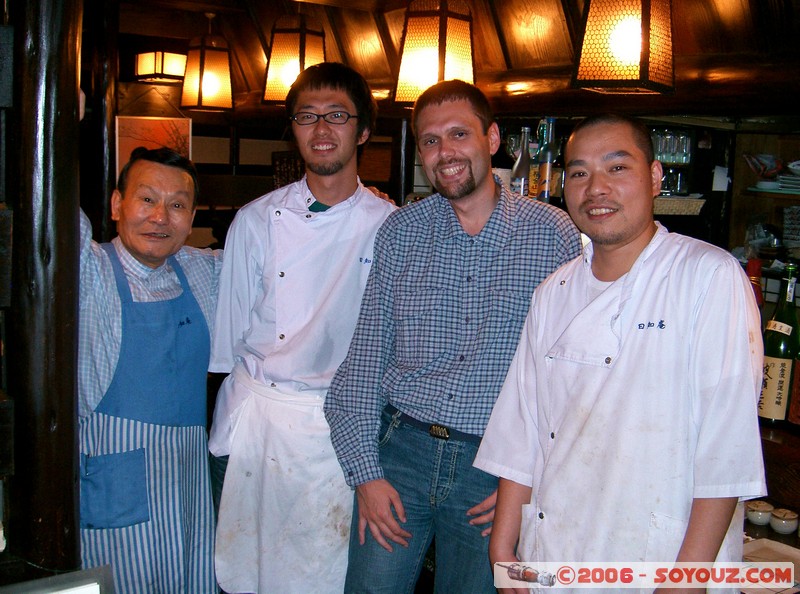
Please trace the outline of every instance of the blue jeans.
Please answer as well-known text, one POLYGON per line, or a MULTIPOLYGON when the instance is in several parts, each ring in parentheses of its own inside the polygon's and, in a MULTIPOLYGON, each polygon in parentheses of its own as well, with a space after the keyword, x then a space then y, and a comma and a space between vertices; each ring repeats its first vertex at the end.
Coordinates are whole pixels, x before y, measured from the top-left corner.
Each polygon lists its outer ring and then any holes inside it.
POLYGON ((495 592, 488 554, 488 538, 480 534, 489 525, 471 526, 466 511, 490 496, 497 486, 496 478, 471 466, 479 445, 462 441, 436 439, 419 429, 404 423, 383 412, 380 434, 380 461, 386 478, 398 492, 406 513, 407 521, 402 527, 412 534, 407 548, 391 543, 394 552, 385 551, 374 539, 367 528, 365 545, 359 545, 357 499, 353 517, 345 592, 354 594, 375 593, 413 593, 428 547, 435 536, 435 592, 464 594, 495 592))
POLYGON ((210 477, 211 481, 213 505, 214 505, 215 519, 218 519, 221 498, 225 476, 228 464, 229 456, 227 455, 219 457, 209 454, 210 477))

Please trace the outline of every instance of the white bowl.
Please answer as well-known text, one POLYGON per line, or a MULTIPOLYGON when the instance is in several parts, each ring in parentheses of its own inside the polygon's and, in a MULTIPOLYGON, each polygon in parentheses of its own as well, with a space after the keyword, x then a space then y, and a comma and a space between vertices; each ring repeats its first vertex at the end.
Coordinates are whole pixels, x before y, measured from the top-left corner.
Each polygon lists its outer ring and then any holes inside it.
POLYGON ((787 164, 787 168, 794 174, 800 176, 800 160, 796 160, 798 161, 794 161, 787 164))
POLYGON ((759 525, 766 525, 770 523, 771 514, 774 509, 774 506, 764 501, 756 500, 746 502, 746 517, 752 524, 759 525))
POLYGON ((798 530, 798 514, 790 510, 780 508, 772 511, 770 519, 770 526, 777 532, 783 534, 789 534, 798 530))

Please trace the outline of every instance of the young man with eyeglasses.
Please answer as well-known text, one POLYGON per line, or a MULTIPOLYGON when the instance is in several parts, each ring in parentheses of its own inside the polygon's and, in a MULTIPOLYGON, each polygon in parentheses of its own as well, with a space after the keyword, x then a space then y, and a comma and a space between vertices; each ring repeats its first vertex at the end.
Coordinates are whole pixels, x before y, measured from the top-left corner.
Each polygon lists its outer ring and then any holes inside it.
POLYGON ((229 373, 218 394, 209 443, 217 482, 224 475, 216 542, 217 579, 225 592, 341 592, 344 586, 353 494, 345 482, 331 443, 322 407, 333 374, 345 356, 355 325, 362 295, 373 258, 373 241, 378 228, 395 207, 363 186, 357 175, 357 152, 367 141, 375 125, 376 107, 368 85, 360 74, 341 64, 323 62, 302 72, 287 94, 286 107, 298 149, 305 162, 304 179, 267 194, 240 209, 227 235, 210 371, 229 373))

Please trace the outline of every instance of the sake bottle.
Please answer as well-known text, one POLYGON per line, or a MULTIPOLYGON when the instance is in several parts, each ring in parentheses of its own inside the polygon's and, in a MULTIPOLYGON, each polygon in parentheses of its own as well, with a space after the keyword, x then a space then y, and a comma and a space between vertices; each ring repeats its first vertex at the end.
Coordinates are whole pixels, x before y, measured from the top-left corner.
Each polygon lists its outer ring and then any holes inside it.
POLYGON ((536 193, 536 199, 549 204, 552 190, 552 171, 557 155, 558 146, 554 142, 555 117, 546 117, 543 138, 540 145, 538 155, 538 183, 536 193))
POLYGON ((800 340, 798 340, 798 320, 794 300, 794 293, 798 267, 793 263, 788 263, 785 267, 780 287, 780 294, 774 314, 766 325, 764 333, 764 359, 762 389, 758 404, 758 414, 764 424, 781 424, 786 420, 792 385, 792 375, 794 359, 800 352, 800 340))
POLYGON ((520 152, 511 171, 511 178, 510 189, 524 197, 529 196, 529 184, 530 168, 531 164, 529 148, 530 127, 521 127, 520 152))

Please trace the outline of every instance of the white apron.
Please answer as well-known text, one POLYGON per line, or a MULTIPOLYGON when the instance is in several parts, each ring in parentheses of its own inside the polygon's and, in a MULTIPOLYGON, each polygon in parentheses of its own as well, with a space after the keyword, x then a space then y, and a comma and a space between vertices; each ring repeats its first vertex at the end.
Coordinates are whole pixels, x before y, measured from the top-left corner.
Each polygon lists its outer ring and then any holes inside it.
POLYGON ((352 510, 353 492, 347 485, 331 444, 328 425, 323 414, 323 399, 319 397, 288 393, 257 383, 238 364, 225 382, 236 382, 235 391, 247 394, 241 407, 235 414, 231 449, 220 507, 216 544, 216 566, 218 582, 226 592, 341 593, 344 585, 352 510))

